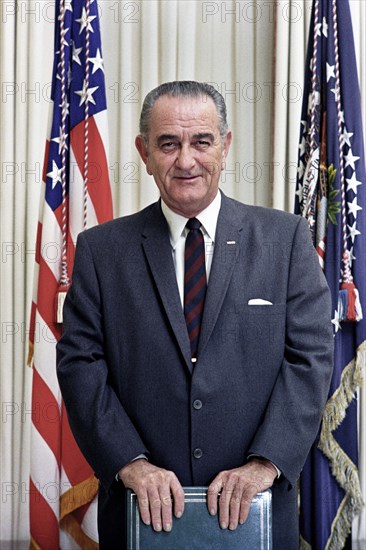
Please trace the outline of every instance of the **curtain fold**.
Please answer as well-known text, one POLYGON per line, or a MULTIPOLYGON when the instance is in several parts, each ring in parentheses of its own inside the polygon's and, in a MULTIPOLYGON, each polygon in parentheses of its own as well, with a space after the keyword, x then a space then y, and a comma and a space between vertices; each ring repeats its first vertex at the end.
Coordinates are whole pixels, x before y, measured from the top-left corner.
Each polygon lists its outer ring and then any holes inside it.
POLYGON ((1 476, 3 493, 0 523, 2 540, 20 540, 28 538, 29 472, 31 397, 31 371, 26 367, 28 322, 30 309, 34 263, 35 235, 37 225, 43 156, 48 114, 48 102, 53 34, 53 10, 42 12, 44 5, 38 2, 16 2, 11 0, 1 4, 0 59, 1 102, 0 107, 1 128, 0 132, 1 164, 1 329, 1 387, 2 421, 0 426, 1 450, 1 476))
POLYGON ((273 156, 272 160, 273 172, 273 207, 293 212, 296 180, 296 172, 302 101, 307 40, 311 11, 311 0, 305 0, 304 2, 276 3, 275 14, 275 35, 274 50, 275 66, 274 91, 273 156))

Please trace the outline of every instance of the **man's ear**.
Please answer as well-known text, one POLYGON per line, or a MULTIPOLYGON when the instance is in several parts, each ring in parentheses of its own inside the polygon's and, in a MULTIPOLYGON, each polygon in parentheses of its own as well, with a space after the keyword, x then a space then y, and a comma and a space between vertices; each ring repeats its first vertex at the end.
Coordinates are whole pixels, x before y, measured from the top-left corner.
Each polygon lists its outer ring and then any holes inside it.
POLYGON ((135 145, 137 149, 142 160, 146 166, 147 173, 152 176, 152 173, 149 166, 149 157, 146 143, 142 135, 138 135, 135 140, 135 145))

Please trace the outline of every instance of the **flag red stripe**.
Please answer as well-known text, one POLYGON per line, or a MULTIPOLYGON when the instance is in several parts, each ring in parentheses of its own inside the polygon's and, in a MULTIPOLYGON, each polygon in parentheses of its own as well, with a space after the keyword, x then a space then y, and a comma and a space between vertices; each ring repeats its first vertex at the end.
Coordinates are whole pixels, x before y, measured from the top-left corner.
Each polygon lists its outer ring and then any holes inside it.
POLYGON ((72 274, 73 270, 74 262, 75 251, 76 247, 73 241, 70 231, 70 225, 68 225, 67 232, 67 258, 68 272, 70 279, 72 278, 72 274))
MULTIPOLYGON (((62 232, 62 203, 60 203, 60 204, 53 212, 60 228, 62 232)), ((69 196, 67 195, 65 203, 65 207, 67 212, 69 211, 69 196)))
POLYGON ((42 225, 40 221, 38 222, 37 233, 36 245, 35 256, 35 261, 39 264, 41 260, 41 245, 42 229, 42 225))
POLYGON ((79 508, 75 509, 72 515, 73 515, 78 522, 80 524, 81 524, 88 509, 90 505, 91 504, 88 504, 84 505, 79 508))
POLYGON ((76 443, 71 431, 68 421, 64 403, 62 403, 62 417, 61 421, 62 425, 62 463, 66 474, 70 482, 74 486, 93 475, 93 471, 84 458, 76 443))
MULTIPOLYGON (((35 334, 36 320, 35 322, 37 308, 37 304, 32 299, 30 318, 30 326, 29 341, 34 345, 35 334)), ((38 265, 40 262, 40 248, 42 228, 42 224, 38 221, 36 240, 35 261, 38 265)))
MULTIPOLYGON (((109 174, 107 161, 104 146, 96 124, 94 118, 89 118, 89 172, 88 191, 96 212, 98 223, 104 222, 113 218, 111 191, 109 181, 109 174)), ((83 121, 75 126, 71 132, 71 142, 73 151, 81 173, 83 175, 84 167, 84 132, 85 122, 83 121)))
POLYGON ((41 494, 42 487, 38 487, 34 484, 32 479, 30 479, 30 531, 32 537, 42 550, 57 550, 59 547, 59 531, 58 522, 53 511, 41 494), (46 525, 48 529, 44 529, 46 525), (42 521, 39 521, 40 517, 42 521))
POLYGON ((49 152, 50 148, 50 144, 49 140, 46 140, 45 151, 44 161, 43 168, 43 178, 42 176, 43 182, 46 182, 47 172, 48 166, 49 152))
POLYGON ((52 451, 60 469, 60 427, 61 423, 58 403, 52 392, 42 378, 34 366, 33 371, 32 404, 32 420, 33 424, 52 451))
POLYGON ((61 335, 61 327, 55 323, 54 303, 58 287, 58 283, 55 278, 53 273, 45 262, 42 259, 40 266, 39 282, 37 304, 37 308, 47 327, 50 332, 48 335, 42 335, 45 337, 51 338, 51 332, 57 341, 61 335))
MULTIPOLYGON (((68 276, 71 278, 74 261, 75 249, 75 245, 72 237, 70 231, 70 225, 68 222, 67 227, 67 235, 66 239, 67 253, 67 264, 68 276)), ((58 208, 54 212, 57 221, 59 225, 61 232, 62 230, 62 204, 60 204, 58 208)), ((67 196, 66 203, 66 209, 69 210, 69 199, 67 196)))
POLYGON ((30 322, 29 335, 29 341, 33 344, 34 344, 35 338, 35 334, 36 324, 35 320, 36 316, 36 313, 37 307, 33 300, 31 306, 30 322))

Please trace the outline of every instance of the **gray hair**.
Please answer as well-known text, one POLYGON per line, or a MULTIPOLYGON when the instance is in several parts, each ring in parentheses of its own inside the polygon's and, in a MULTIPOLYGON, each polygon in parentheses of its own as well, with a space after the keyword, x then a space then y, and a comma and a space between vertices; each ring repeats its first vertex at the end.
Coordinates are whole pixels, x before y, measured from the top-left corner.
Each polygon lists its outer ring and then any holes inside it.
POLYGON ((149 92, 145 98, 142 109, 140 119, 140 133, 147 144, 151 113, 154 105, 158 98, 165 95, 173 97, 189 97, 193 98, 204 97, 210 97, 213 101, 217 110, 219 121, 219 130, 222 140, 224 140, 228 130, 226 106, 223 96, 212 86, 206 83, 202 83, 195 81, 171 81, 173 82, 164 83, 149 92))

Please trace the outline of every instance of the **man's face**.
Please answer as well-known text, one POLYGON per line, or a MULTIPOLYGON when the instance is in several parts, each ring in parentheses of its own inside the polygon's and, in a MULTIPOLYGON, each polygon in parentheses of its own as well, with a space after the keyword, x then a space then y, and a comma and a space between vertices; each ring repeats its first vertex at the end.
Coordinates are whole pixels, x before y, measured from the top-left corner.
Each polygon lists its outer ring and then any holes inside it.
POLYGON ((205 96, 197 98, 161 96, 156 102, 152 110, 147 145, 141 136, 136 137, 136 146, 146 166, 148 174, 153 176, 158 187, 163 200, 172 210, 186 217, 194 217, 211 203, 218 192, 220 173, 224 166, 225 161, 231 142, 231 132, 228 133, 223 141, 219 132, 219 120, 215 104, 211 98, 205 96))

